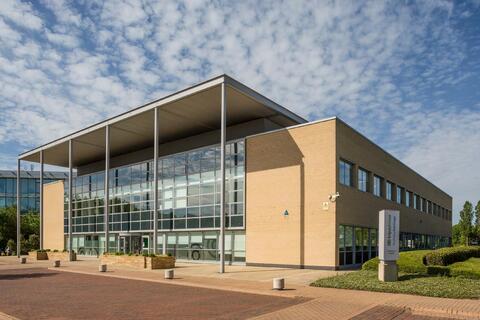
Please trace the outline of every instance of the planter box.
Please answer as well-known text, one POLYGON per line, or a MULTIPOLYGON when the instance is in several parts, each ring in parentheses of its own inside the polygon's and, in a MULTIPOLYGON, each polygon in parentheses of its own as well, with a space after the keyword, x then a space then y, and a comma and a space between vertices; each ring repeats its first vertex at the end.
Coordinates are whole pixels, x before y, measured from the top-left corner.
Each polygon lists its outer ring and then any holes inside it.
POLYGON ((175 257, 167 256, 157 256, 155 257, 145 257, 146 262, 145 267, 148 269, 171 269, 175 267, 175 257))
POLYGON ((134 255, 130 256, 126 255, 119 255, 106 254, 102 255, 100 260, 101 264, 114 265, 121 265, 130 267, 138 269, 144 269, 145 267, 145 257, 144 257, 140 255, 136 256, 134 255))
POLYGON ((48 260, 48 256, 47 252, 42 252, 32 251, 28 253, 29 258, 36 260, 48 260))
POLYGON ((134 268, 139 269, 169 269, 175 267, 175 258, 167 256, 145 257, 140 255, 136 256, 104 254, 102 255, 100 260, 101 264, 114 265, 120 265, 134 268))
MULTIPOLYGON (((55 252, 49 251, 51 252, 47 252, 49 261, 50 260, 54 260, 69 261, 69 252, 55 252)), ((74 252, 73 251, 72 261, 76 261, 77 259, 76 253, 74 252)))

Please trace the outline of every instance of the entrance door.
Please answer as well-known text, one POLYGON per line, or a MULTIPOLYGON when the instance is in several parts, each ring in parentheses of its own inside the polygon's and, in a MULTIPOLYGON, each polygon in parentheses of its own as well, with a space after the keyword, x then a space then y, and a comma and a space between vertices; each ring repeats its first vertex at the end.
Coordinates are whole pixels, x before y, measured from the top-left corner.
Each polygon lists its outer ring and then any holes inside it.
POLYGON ((150 251, 150 236, 148 235, 143 235, 142 238, 142 252, 145 253, 149 253, 150 251))
POLYGON ((130 251, 130 236, 119 236, 119 252, 124 252, 122 253, 128 254, 130 251))

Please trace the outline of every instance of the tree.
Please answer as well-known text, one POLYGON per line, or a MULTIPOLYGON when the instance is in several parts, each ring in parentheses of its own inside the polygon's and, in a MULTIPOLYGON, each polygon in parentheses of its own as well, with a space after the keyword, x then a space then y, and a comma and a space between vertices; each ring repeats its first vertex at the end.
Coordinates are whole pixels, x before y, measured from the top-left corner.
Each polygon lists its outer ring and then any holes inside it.
MULTIPOLYGON (((6 247, 9 240, 17 239, 16 230, 16 207, 10 207, 6 208, 0 208, 0 250, 4 250, 6 247)), ((30 242, 29 240, 27 247, 31 249, 38 249, 38 245, 39 225, 40 221, 39 219, 39 215, 35 213, 29 213, 21 215, 21 238, 30 240, 30 235, 37 235, 37 240, 34 236, 30 242)), ((16 251, 16 247, 12 248, 12 250, 16 251)))
POLYGON ((475 218, 474 227, 474 231, 476 235, 477 241, 480 241, 480 201, 479 199, 475 208, 475 218))
POLYGON ((464 204, 463 208, 460 212, 460 219, 459 223, 461 232, 462 243, 466 245, 469 245, 469 241, 472 234, 473 207, 472 204, 468 201, 467 200, 464 204))
POLYGON ((455 246, 461 245, 462 243, 461 228, 460 224, 455 224, 452 228, 452 244, 455 246))

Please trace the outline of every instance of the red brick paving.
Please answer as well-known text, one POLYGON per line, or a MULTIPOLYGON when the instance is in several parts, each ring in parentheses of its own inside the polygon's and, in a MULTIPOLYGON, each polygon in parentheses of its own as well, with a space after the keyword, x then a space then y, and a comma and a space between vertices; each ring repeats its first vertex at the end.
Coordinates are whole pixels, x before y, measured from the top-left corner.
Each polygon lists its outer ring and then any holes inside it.
POLYGON ((353 320, 369 320, 373 319, 378 320, 447 320, 450 318, 442 317, 434 317, 422 315, 412 314, 412 312, 404 308, 388 306, 381 305, 374 307, 355 316, 350 319, 353 320))
POLYGON ((286 298, 209 289, 113 278, 55 271, 44 268, 2 270, 0 277, 0 311, 22 319, 245 319, 291 306, 308 300, 304 298, 286 298))

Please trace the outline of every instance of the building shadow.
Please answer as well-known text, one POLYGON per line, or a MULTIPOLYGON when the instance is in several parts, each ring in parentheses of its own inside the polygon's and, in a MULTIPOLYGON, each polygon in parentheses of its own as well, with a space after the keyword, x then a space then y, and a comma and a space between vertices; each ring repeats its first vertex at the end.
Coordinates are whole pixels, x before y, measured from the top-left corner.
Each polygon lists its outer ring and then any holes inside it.
POLYGON ((0 281, 3 280, 12 280, 31 279, 38 278, 49 277, 57 275, 57 273, 47 273, 41 272, 39 273, 29 273, 9 274, 0 274, 0 281))

